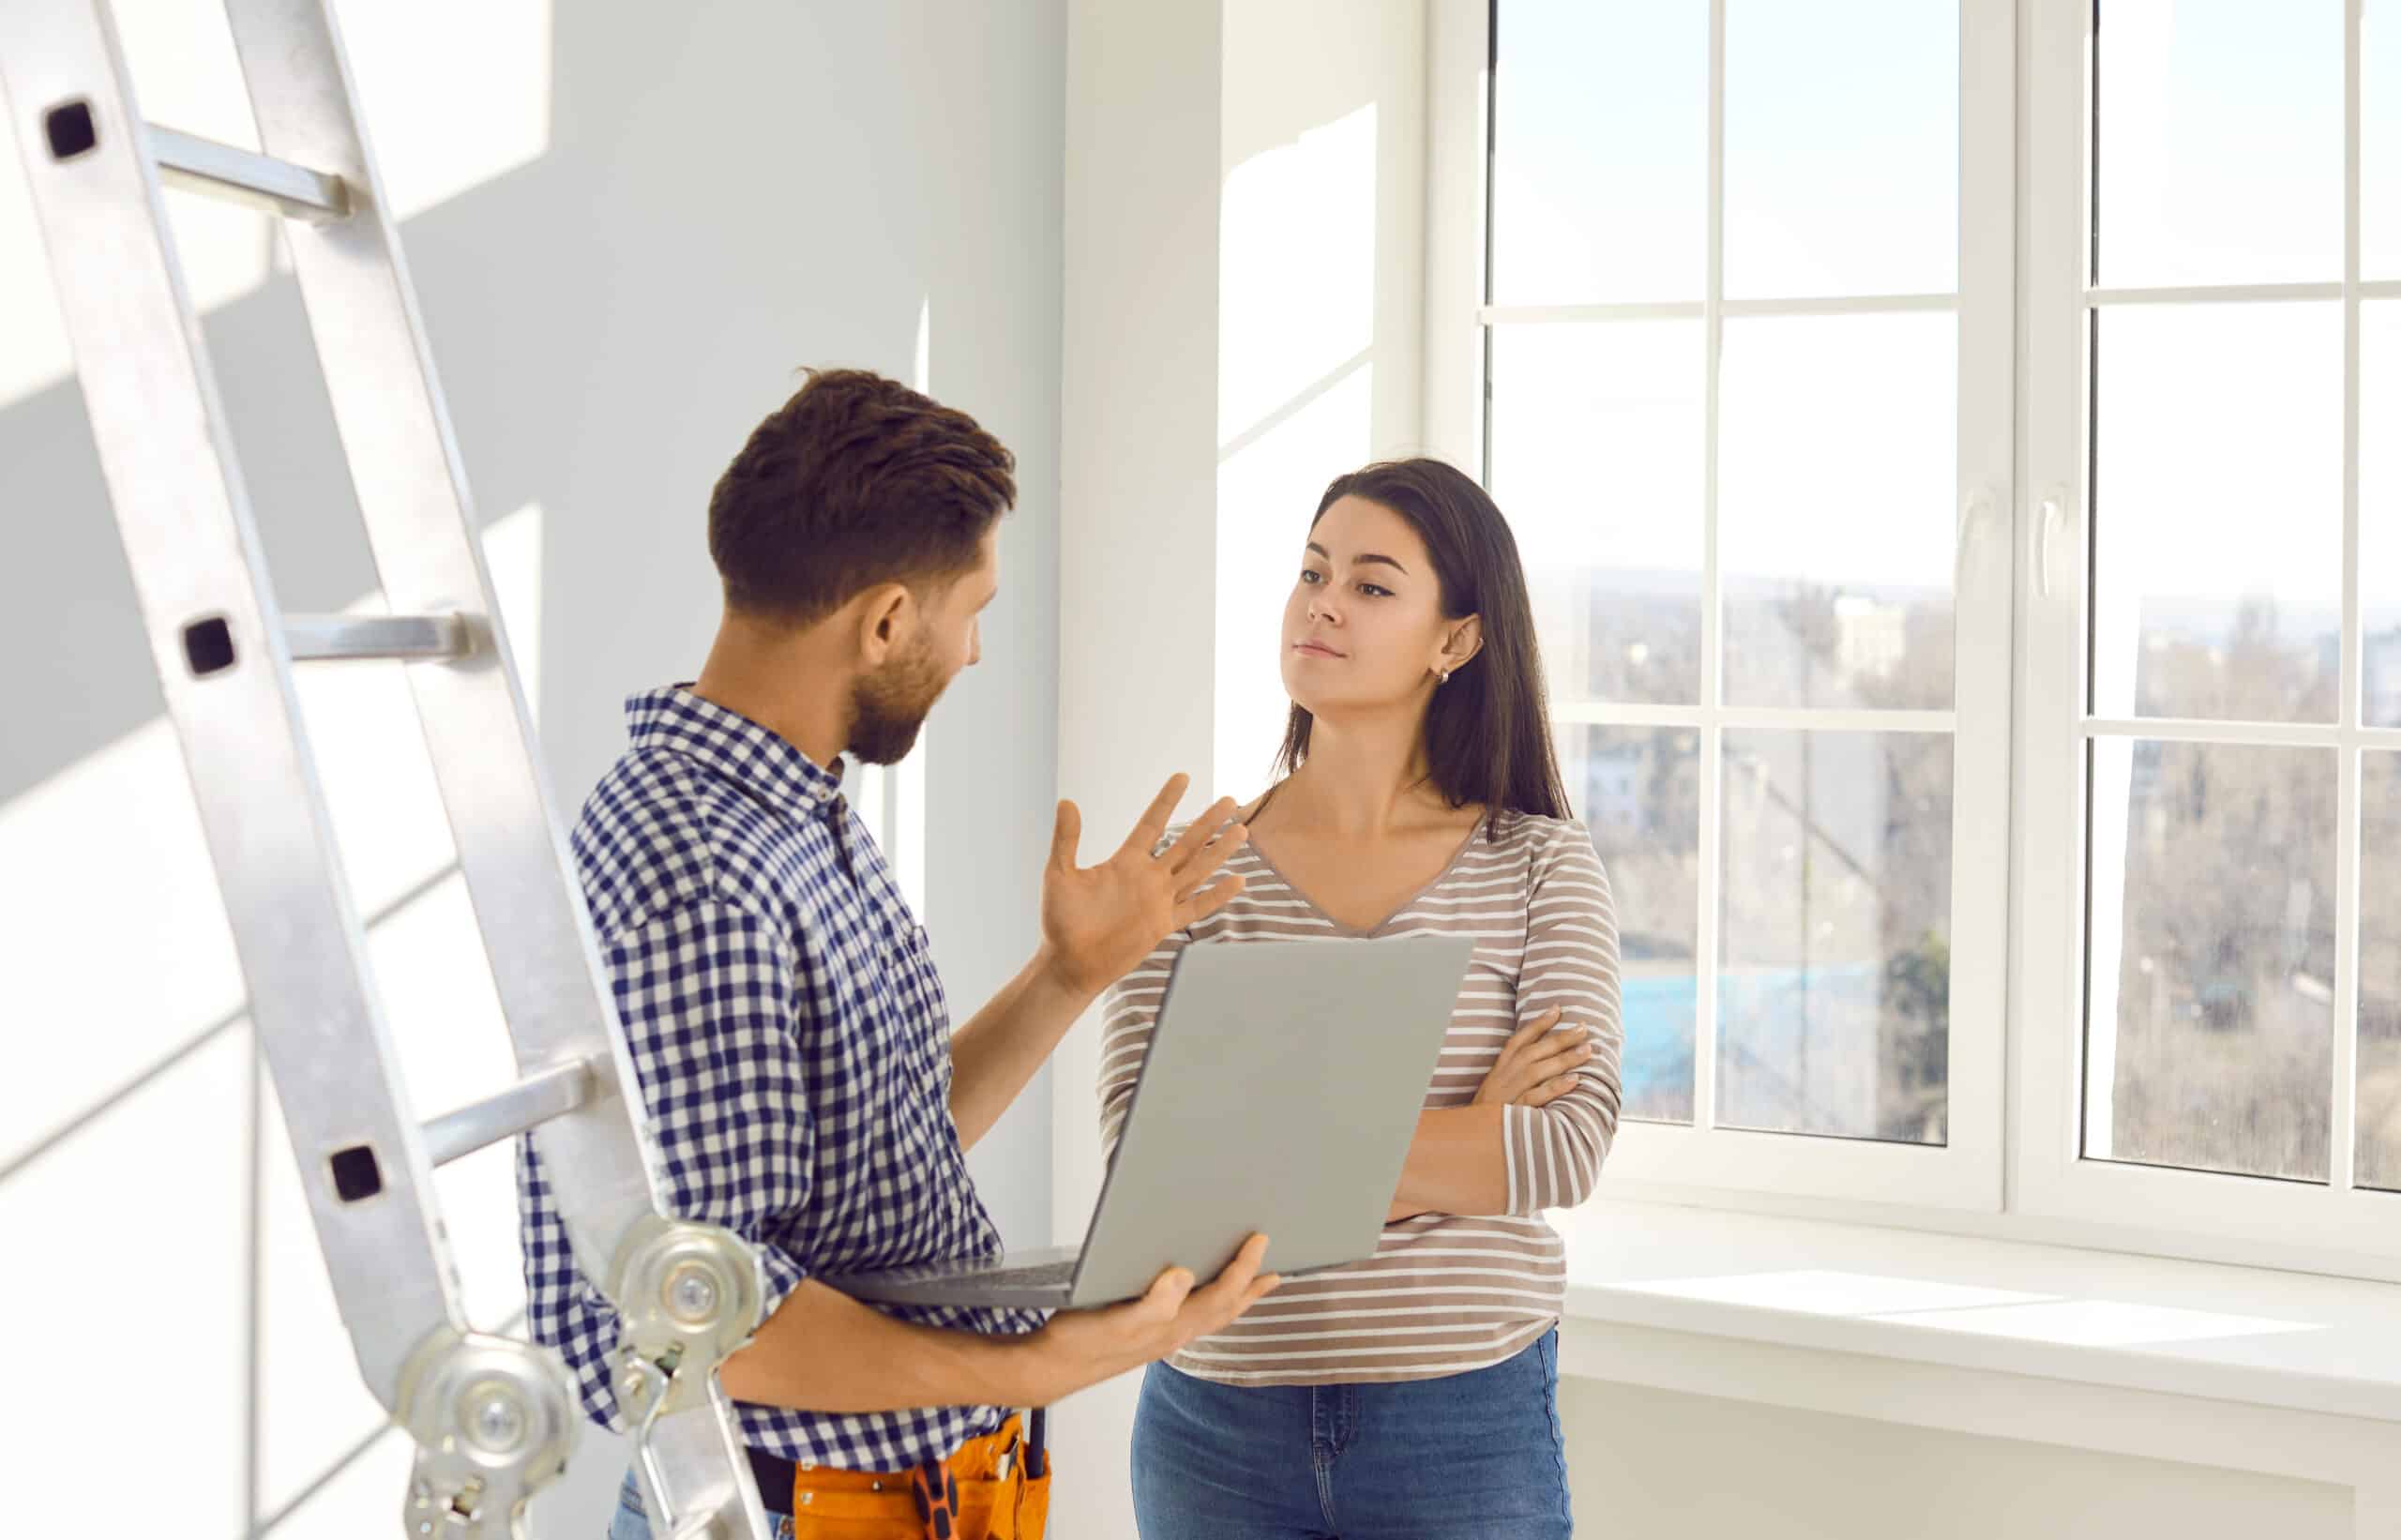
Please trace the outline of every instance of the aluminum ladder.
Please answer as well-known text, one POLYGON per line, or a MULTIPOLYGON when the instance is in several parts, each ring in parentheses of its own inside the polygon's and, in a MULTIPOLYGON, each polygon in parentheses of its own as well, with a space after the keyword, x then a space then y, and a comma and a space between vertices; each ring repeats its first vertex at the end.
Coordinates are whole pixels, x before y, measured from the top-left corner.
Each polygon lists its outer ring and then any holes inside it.
POLYGON ((767 1537, 766 1519, 715 1368, 757 1330, 764 1289, 756 1251, 727 1230, 664 1217, 657 1160, 479 547, 465 482, 385 192, 361 128, 354 83, 326 0, 225 0, 264 155, 144 124, 105 0, 8 0, 0 6, 0 68, 102 468, 250 994, 251 1015, 288 1126, 320 1244, 364 1381, 418 1447, 400 1509, 404 1534, 454 1540, 522 1535, 528 1497, 564 1470, 581 1422, 572 1381, 555 1351, 469 1329, 430 1178, 436 1165, 527 1132, 543 1156, 579 1270, 615 1304, 625 1326, 612 1375, 619 1408, 634 1429, 646 1503, 660 1539, 767 1537), (294 687, 294 664, 341 658, 403 659, 515 1052, 520 1081, 498 1095, 422 1125, 407 1101, 294 687), (390 617, 286 616, 279 607, 161 198, 164 185, 222 196, 280 216, 390 617))

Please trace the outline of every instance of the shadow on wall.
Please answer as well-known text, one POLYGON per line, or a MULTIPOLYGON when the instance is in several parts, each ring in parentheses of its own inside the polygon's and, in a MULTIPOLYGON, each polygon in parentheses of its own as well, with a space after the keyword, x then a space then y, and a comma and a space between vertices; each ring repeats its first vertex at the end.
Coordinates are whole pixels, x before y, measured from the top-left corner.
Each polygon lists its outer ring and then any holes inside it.
MULTIPOLYGON (((544 746, 561 803, 570 810, 621 746, 624 694, 694 669, 716 622, 717 588, 700 535, 707 490, 750 423, 795 385, 801 363, 853 362, 906 378, 930 305, 939 386, 1019 450, 1025 508, 1004 536, 1013 589, 987 620, 988 651, 1020 665, 960 681, 936 732, 989 745, 970 764, 932 768, 935 816, 990 822, 992 798, 1047 808, 1052 791, 1062 16, 1055 4, 997 19, 942 7, 729 4, 638 28, 546 0, 443 0, 406 8, 338 5, 521 660, 539 657, 544 746)), ((62 372, 49 279, 10 145, 0 175, 0 634, 13 691, 0 757, 0 962, 35 985, 0 1014, 14 1094, 0 1110, 0 1219, 105 1256, 144 1246, 158 1265, 102 1271, 84 1302, 99 1321, 173 1320, 169 1332, 33 1349, 64 1397, 49 1427, 101 1426, 129 1382, 170 1383, 219 1412, 159 1450, 150 1474, 206 1532, 362 1533, 397 1510, 406 1449, 383 1439, 340 1340, 272 1103, 255 1079, 241 991, 75 385, 62 372)), ((373 952, 421 1113, 507 1073, 482 965, 396 676, 373 668, 309 676, 306 709, 334 753, 326 777, 362 910, 382 914, 373 952)), ((259 223, 172 195, 257 522, 287 610, 343 609, 377 587, 300 306, 259 223)), ((116 0, 148 118, 252 144, 222 21, 179 0, 116 0)), ((474 1321, 497 1326, 515 1311, 513 1206, 504 1149, 442 1173, 474 1321)), ((624 1457, 592 1437, 541 1533, 598 1532, 624 1457)), ((1031 921, 944 940, 957 993, 976 999, 1031 941, 1031 921)), ((944 863, 1037 873, 1040 829, 935 853, 934 899, 967 887, 944 863)), ((53 1527, 66 1528, 106 1477, 64 1445, 36 1447, 60 1471, 53 1527)))
MULTIPOLYGON (((549 154, 501 169, 405 221, 406 249, 477 506, 491 514, 537 502, 553 510, 551 623, 583 643, 553 688, 576 691, 578 673, 643 678, 641 668, 606 669, 611 652, 650 648, 654 610, 682 617, 674 641, 704 642, 716 600, 697 527, 706 491, 747 424, 807 361, 856 360, 906 376, 919 311, 930 292, 946 317, 973 308, 940 303, 965 261, 936 238, 962 211, 894 196, 890 146, 926 138, 928 110, 973 113, 974 100, 925 104, 863 84, 904 69, 903 51, 933 38, 814 36, 810 23, 844 24, 831 10, 739 27, 704 17, 660 59, 585 21, 595 67, 571 68, 579 25, 563 28, 560 98, 549 154), (699 131, 676 74, 679 53, 751 77, 721 82, 718 116, 699 131), (803 125, 771 104, 815 98, 836 123, 803 125), (606 110, 578 112, 577 92, 601 93, 606 110)), ((0 750, 0 801, 58 772, 159 712, 159 702, 77 389, 64 375, 0 407, 0 497, 16 548, 0 566, 0 634, 20 695, 0 750)), ((375 585, 296 294, 279 276, 214 310, 205 327, 258 521, 288 608, 333 608, 375 585)), ((461 155, 396 155, 422 136, 451 142, 488 127, 454 113, 453 91, 476 92, 430 69, 392 83, 390 113, 362 80, 382 158, 460 162, 461 155)), ((29 221, 0 250, 10 311, 52 306, 47 271, 29 221)), ((219 290, 240 286, 240 257, 225 255, 219 209, 171 194, 179 229, 213 234, 219 290)), ((451 53, 474 56, 486 27, 480 8, 456 3, 451 53)), ((925 146, 947 158, 973 139, 963 131, 925 146)), ((233 68, 230 46, 191 67, 233 68)), ((616 737, 613 699, 599 728, 616 737)))

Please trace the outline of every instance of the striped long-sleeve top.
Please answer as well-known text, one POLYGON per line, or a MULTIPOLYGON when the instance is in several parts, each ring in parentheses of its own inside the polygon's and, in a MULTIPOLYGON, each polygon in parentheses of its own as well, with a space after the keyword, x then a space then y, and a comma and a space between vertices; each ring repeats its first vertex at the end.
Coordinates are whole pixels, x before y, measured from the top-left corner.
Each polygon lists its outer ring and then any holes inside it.
POLYGON ((1503 1214, 1427 1214, 1387 1226, 1373 1259, 1286 1283, 1225 1332, 1197 1340, 1170 1361, 1179 1371, 1228 1384, 1332 1383, 1431 1379, 1498 1364, 1531 1345, 1558 1319, 1563 1293, 1563 1246, 1542 1211, 1578 1204, 1593 1189, 1617 1127, 1622 1042, 1617 934, 1609 884, 1582 823, 1506 812, 1484 823, 1440 875, 1381 925, 1363 932, 1337 923, 1250 847, 1227 863, 1247 880, 1244 892, 1219 913, 1170 938, 1109 994, 1099 1084, 1102 1139, 1112 1159, 1175 952, 1188 944, 1360 936, 1472 934, 1477 944, 1424 1106, 1430 1110, 1469 1105, 1511 1033, 1555 1004, 1564 1024, 1593 1027, 1595 1050, 1573 1089, 1543 1108, 1506 1107, 1502 1125, 1507 1200, 1503 1214))

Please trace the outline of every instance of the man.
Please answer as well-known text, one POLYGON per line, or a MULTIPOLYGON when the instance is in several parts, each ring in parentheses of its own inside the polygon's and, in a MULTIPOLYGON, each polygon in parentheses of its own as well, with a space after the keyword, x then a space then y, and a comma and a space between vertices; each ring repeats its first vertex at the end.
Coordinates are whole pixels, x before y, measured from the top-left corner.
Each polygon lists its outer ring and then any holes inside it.
MULTIPOLYGON (((587 800, 572 844, 677 1215, 726 1225, 761 1248, 771 1312, 754 1340, 721 1367, 768 1506, 780 1516, 888 1511, 895 1525, 914 1525, 911 1491, 936 1510, 924 1532, 950 1533, 942 1507, 970 1483, 960 1535, 984 1532, 974 1494, 996 1492, 1034 1531, 1046 1493, 1026 1502, 1011 1407, 1035 1407, 1165 1355, 1231 1321, 1276 1283, 1258 1275, 1261 1237, 1207 1287, 1171 1270, 1139 1302, 1052 1317, 990 1308, 872 1309, 813 1280, 817 1274, 998 1252, 1000 1238, 967 1173, 962 1155, 1000 1117, 1089 1004, 1168 934, 1218 910, 1241 886, 1216 870, 1244 837, 1228 798, 1155 858, 1185 778, 1172 778, 1122 847, 1099 867, 1078 866, 1079 814, 1063 802, 1042 883, 1040 946, 1028 965, 954 1036, 929 949, 876 846, 840 796, 841 756, 897 762, 951 678, 979 658, 978 615, 998 591, 998 521, 1015 500, 1011 454, 969 417, 872 373, 821 371, 755 430, 713 491, 707 538, 726 594, 723 622, 699 679, 629 701, 630 747, 587 800)), ((572 1265, 540 1160, 521 1143, 520 1187, 532 1325, 575 1370, 587 1414, 622 1429, 606 1366, 619 1332, 615 1313, 572 1265)), ((630 1476, 612 1538, 649 1534, 630 1476)))

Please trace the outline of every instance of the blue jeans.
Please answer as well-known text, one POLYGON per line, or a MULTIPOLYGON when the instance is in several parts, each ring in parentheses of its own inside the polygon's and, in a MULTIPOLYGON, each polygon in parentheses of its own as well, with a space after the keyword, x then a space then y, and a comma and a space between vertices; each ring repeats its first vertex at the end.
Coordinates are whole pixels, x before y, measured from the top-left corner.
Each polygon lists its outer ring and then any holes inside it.
POLYGON ((1439 1379, 1401 1382, 1307 1387, 1236 1387, 1202 1381, 1159 1364, 1145 1371, 1132 1444, 1133 1496, 1141 1540, 1557 1540, 1573 1532, 1558 1413, 1556 1329, 1515 1357, 1491 1367, 1439 1379))
MULTIPOLYGON (((607 1540, 654 1540, 654 1533, 643 1506, 638 1477, 630 1469, 620 1492, 620 1502, 608 1532, 607 1540)), ((792 1533, 792 1520, 789 1516, 769 1512, 770 1532, 780 1540, 784 1540, 792 1533)))

